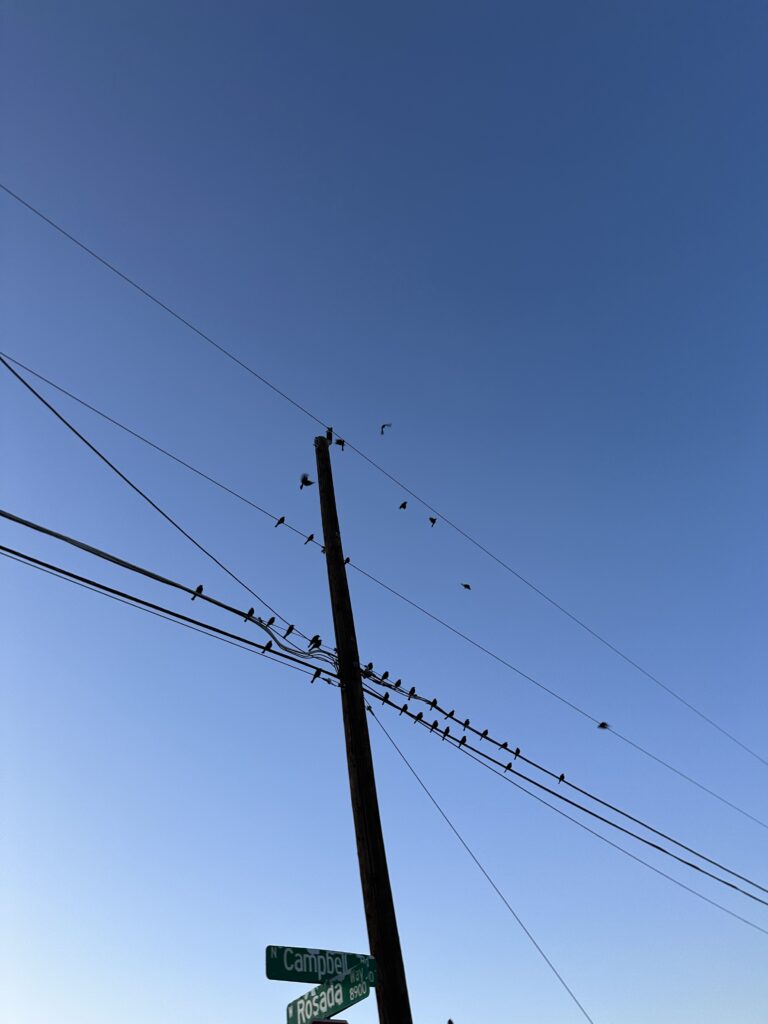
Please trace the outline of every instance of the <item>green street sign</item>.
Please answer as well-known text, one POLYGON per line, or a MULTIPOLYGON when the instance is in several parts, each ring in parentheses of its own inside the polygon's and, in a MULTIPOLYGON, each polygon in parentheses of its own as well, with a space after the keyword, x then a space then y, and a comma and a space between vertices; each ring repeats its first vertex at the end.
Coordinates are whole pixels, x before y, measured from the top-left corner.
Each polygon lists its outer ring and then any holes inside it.
POLYGON ((357 966, 341 977, 318 986, 287 1005, 286 1016, 287 1024, 310 1024, 314 1021, 325 1020, 360 1001, 369 995, 376 975, 370 966, 357 966))
POLYGON ((266 977, 275 980, 317 983, 340 978, 355 967, 362 966, 367 967, 373 974, 373 979, 370 983, 375 985, 375 961, 369 955, 318 949, 270 945, 266 947, 266 977))

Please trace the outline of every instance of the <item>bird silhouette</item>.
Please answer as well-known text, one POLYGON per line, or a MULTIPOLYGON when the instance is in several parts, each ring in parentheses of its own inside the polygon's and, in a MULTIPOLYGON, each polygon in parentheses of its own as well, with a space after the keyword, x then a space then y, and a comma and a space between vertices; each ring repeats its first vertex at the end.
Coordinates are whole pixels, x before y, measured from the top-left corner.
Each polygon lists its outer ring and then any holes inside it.
POLYGON ((433 732, 438 726, 438 721, 434 720, 430 727, 430 732, 433 732))
POLYGON ((399 714, 402 715, 403 713, 408 711, 408 704, 404 703, 402 707, 400 709, 399 714))
POLYGON ((605 721, 600 721, 602 722, 598 723, 597 728, 602 730, 606 730, 610 728, 609 724, 605 721))
POLYGON ((245 618, 244 617, 244 622, 246 622, 253 617, 253 615, 255 610, 252 606, 248 611, 245 618))
POLYGON ((429 520, 430 523, 432 528, 436 525, 437 520, 436 517, 431 517, 430 515, 429 520))
POLYGON ((314 541, 314 533, 310 533, 307 537, 304 543, 304 547, 305 546, 311 542, 314 541))
POLYGON ((333 439, 333 428, 329 426, 326 430, 326 440, 330 443, 333 439))
POLYGON ((414 724, 421 721, 423 718, 423 712, 419 711, 414 718, 414 724))
POLYGON ((401 679, 398 678, 394 683, 393 686, 395 689, 399 689, 401 687, 402 683, 401 679))
POLYGON ((520 754, 520 748, 518 747, 517 746, 514 752, 514 759, 518 759, 517 758, 520 754))
POLYGON ((505 766, 504 771, 506 772, 511 770, 512 768, 512 763, 510 762, 505 766))
POLYGON ((450 732, 450 727, 446 726, 444 731, 443 732, 443 741, 449 736, 450 732))
POLYGON ((434 709, 437 705, 437 698, 433 698, 429 703, 429 705, 430 709, 434 710, 434 709))
POLYGON ((409 700, 413 699, 413 698, 416 693, 416 689, 414 685, 409 691, 407 696, 409 700))
POLYGON ((340 438, 338 438, 335 442, 336 445, 340 446, 340 447, 343 452, 345 445, 345 440, 340 438))
POLYGON ((466 731, 470 724, 470 722, 469 718, 466 718, 462 724, 463 729, 466 731))
POLYGON ((284 639, 287 639, 294 630, 295 626, 291 624, 289 625, 288 625, 287 629, 284 635, 284 639))
POLYGON ((452 709, 452 710, 443 716, 447 719, 454 719, 455 709, 452 709))
POLYGON ((263 653, 266 653, 272 649, 273 644, 272 640, 269 640, 263 649, 263 653))
POLYGON ((466 744, 467 740, 467 739, 466 735, 463 735, 459 741, 459 745, 460 747, 466 744))
POLYGON ((315 671, 313 676, 311 680, 311 683, 313 683, 319 678, 321 673, 321 669, 317 668, 315 671))
POLYGON ((344 560, 344 564, 345 566, 349 564, 350 564, 350 557, 346 557, 344 560))
POLYGON ((401 510, 405 510, 407 507, 407 501, 403 501, 399 506, 400 511, 401 510))
POLYGON ((465 582, 460 585, 465 589, 468 590, 468 591, 472 589, 470 584, 469 584, 465 582))
POLYGON ((306 487, 311 486, 315 483, 309 477, 307 473, 302 473, 300 480, 300 490, 306 487))
POLYGON ((381 425, 380 432, 383 437, 385 430, 392 427, 392 423, 384 423, 381 425))
POLYGON ((319 635, 316 634, 312 636, 309 642, 309 650, 313 650, 319 648, 321 645, 321 639, 319 635))
POLYGON ((386 681, 389 677, 389 671, 386 671, 381 675, 380 680, 382 682, 386 681))
POLYGON ((487 739, 488 735, 488 729, 484 729, 480 736, 480 740, 482 740, 487 739))
POLYGON ((197 596, 198 597, 203 594, 203 584, 196 586, 194 593, 191 598, 193 602, 197 596))
POLYGON ((508 750, 508 746, 507 741, 505 741, 500 745, 499 749, 502 750, 508 750))
POLYGON ((561 773, 558 779, 558 784, 562 783, 565 779, 565 774, 563 773, 561 773))
POLYGON ((382 704, 386 704, 389 703, 390 698, 389 696, 389 692, 385 692, 384 696, 382 700, 382 704))
POLYGON ((266 622, 266 626, 269 627, 273 625, 275 623, 276 619, 274 615, 269 618, 270 619, 266 622))
POLYGON ((275 528, 285 523, 285 516, 280 516, 275 523, 275 528))

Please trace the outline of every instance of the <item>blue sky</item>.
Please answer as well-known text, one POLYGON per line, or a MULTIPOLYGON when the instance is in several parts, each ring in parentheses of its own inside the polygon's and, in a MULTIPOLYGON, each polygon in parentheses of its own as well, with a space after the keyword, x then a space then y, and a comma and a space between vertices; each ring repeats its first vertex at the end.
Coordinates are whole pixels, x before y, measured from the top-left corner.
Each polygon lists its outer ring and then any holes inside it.
MULTIPOLYGON (((1 179, 348 437, 438 509, 752 747, 766 755, 766 313, 766 13, 762 4, 203 4, 62 5, 6 1, 0 20, 1 179)), ((279 943, 366 950, 337 692, 276 666, 4 560, 2 567, 2 1017, 17 1024, 279 1021, 300 988, 264 978, 263 947, 279 943)), ((632 862, 395 717, 387 727, 597 1023, 764 1021, 766 938, 632 862)), ((314 424, 7 197, 0 194, 2 349, 307 531, 320 531, 316 488, 299 492, 299 473, 314 470, 314 424)), ((478 551, 419 506, 348 450, 333 457, 345 547, 358 564, 759 818, 768 816, 766 768, 703 724, 478 551)), ((649 761, 357 575, 350 576, 361 654, 511 740, 542 762, 748 875, 765 880, 767 832, 649 761)), ((371 731, 379 794, 415 1020, 423 1023, 506 1017, 537 1024, 577 1021, 580 1015, 374 726, 371 731)), ((3 506, 246 607, 253 601, 112 475, 5 372, 0 384, 3 506)), ((60 396, 42 389, 80 429, 173 516, 293 621, 331 638, 327 585, 321 553, 60 396)), ((189 612, 189 602, 5 522, 0 542, 189 612)), ((648 860, 766 928, 766 909, 634 848, 648 860)), ((376 1020, 373 999, 344 1014, 360 1024, 376 1020)))

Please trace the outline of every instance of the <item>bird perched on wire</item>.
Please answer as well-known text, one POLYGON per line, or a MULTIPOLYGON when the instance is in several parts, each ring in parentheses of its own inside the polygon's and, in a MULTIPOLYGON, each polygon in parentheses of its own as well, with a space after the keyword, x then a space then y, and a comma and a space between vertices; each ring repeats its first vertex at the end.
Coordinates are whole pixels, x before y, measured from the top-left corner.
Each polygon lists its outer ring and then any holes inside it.
POLYGON ((270 617, 266 623, 266 627, 270 627, 271 626, 275 623, 276 619, 274 615, 270 617))
POLYGON ((309 477, 307 473, 302 473, 300 480, 300 490, 306 487, 311 486, 315 483, 309 477))
POLYGON ((407 507, 407 501, 403 501, 399 506, 400 511, 401 510, 405 510, 407 507))
POLYGON ((343 452, 345 446, 345 440, 340 438, 335 439, 335 444, 339 446, 343 452))
POLYGON ((244 622, 246 622, 251 619, 252 619, 255 609, 256 608, 251 607, 248 611, 244 619, 244 622))
POLYGON ((333 428, 329 426, 326 430, 326 440, 330 443, 333 439, 333 428))
POLYGON ((321 639, 319 635, 315 634, 311 638, 309 642, 309 651, 317 649, 321 646, 321 639))
POLYGON ((462 588, 469 591, 472 589, 470 584, 469 584, 465 582, 461 583, 462 588))
POLYGON ((267 652, 271 651, 273 644, 272 640, 268 640, 266 644, 263 649, 263 653, 267 653, 267 652))
POLYGON ((562 783, 565 779, 565 774, 563 773, 561 773, 558 779, 558 784, 562 783))
POLYGON ((381 425, 380 432, 383 437, 385 430, 392 427, 392 423, 384 423, 381 425))
POLYGON ((605 721, 602 721, 598 723, 597 728, 602 730, 606 730, 610 728, 609 724, 605 721))
POLYGON ((197 597, 201 596, 203 593, 203 584, 196 586, 194 593, 191 598, 192 602, 197 597))
POLYGON ((344 564, 346 567, 346 565, 350 564, 350 558, 349 556, 344 559, 344 564))
POLYGON ((429 521, 430 523, 432 528, 436 525, 437 521, 436 517, 429 516, 429 521))
POLYGON ((305 546, 311 542, 314 541, 314 533, 310 533, 307 537, 304 543, 305 546))
POLYGON ((294 630, 294 625, 290 624, 289 624, 286 631, 284 635, 284 639, 287 639, 294 630))
POLYGON ((280 516, 275 523, 275 528, 285 523, 285 516, 280 516))

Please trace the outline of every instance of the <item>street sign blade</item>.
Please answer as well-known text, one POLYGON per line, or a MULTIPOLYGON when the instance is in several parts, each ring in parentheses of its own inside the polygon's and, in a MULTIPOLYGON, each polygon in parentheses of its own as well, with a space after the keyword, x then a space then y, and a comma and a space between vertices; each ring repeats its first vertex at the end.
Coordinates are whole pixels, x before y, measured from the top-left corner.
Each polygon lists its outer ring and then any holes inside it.
POLYGON ((272 945, 266 947, 266 977, 273 980, 319 983, 340 978, 356 967, 365 967, 373 972, 374 980, 370 983, 375 985, 375 961, 369 955, 346 952, 298 947, 288 947, 272 945))
POLYGON ((315 1021, 324 1021, 367 997, 370 993, 375 972, 369 967, 359 966, 353 968, 341 978, 329 981, 311 990, 289 1004, 286 1009, 287 1024, 311 1024, 315 1021))

